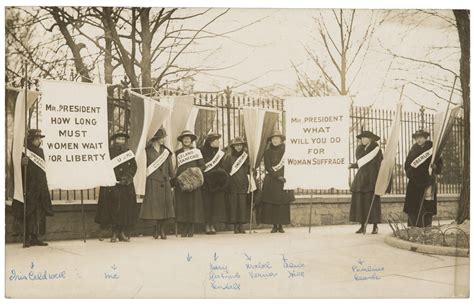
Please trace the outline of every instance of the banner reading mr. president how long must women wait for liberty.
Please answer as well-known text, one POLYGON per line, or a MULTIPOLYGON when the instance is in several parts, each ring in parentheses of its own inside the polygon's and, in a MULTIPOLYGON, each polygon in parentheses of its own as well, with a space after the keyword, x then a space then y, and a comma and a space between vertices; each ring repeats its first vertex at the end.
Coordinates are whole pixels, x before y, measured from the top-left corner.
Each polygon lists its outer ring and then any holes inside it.
POLYGON ((42 118, 41 127, 45 136, 43 140, 47 178, 50 190, 59 188, 65 190, 93 188, 99 186, 110 186, 115 185, 116 181, 109 155, 107 120, 107 99, 106 86, 102 85, 61 81, 49 81, 43 80, 41 86, 43 95, 41 104, 42 118))
POLYGON ((327 189, 331 188, 342 189, 348 189, 349 169, 348 171, 349 157, 349 120, 350 98, 342 96, 332 96, 328 97, 292 97, 285 100, 286 118, 286 133, 285 176, 286 180, 285 189, 303 188, 308 189, 327 189))

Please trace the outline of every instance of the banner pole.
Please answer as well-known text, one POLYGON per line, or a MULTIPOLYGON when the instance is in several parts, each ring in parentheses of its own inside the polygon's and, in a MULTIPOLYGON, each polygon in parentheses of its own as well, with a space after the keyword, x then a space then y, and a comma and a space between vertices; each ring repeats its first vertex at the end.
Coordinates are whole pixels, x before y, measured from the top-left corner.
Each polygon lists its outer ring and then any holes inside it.
MULTIPOLYGON (((25 59, 24 64, 24 109, 25 123, 24 146, 24 157, 28 156, 27 155, 27 131, 28 125, 27 127, 28 115, 27 99, 28 91, 28 79, 27 62, 25 59)), ((27 187, 27 164, 23 165, 24 170, 23 185, 23 248, 27 247, 26 246, 26 231, 27 227, 26 222, 27 224, 26 215, 27 193, 26 191, 27 187)))
MULTIPOLYGON (((254 198, 254 191, 252 191, 251 194, 251 198, 250 215, 250 219, 249 228, 250 234, 252 234, 252 230, 253 214, 254 198)), ((252 177, 250 178, 253 178, 253 173, 251 173, 252 177)))
POLYGON ((310 205, 309 222, 309 232, 307 233, 311 233, 312 221, 312 215, 313 199, 313 190, 310 190, 310 205))
POLYGON ((84 244, 86 241, 86 234, 85 223, 84 208, 83 191, 81 188, 81 218, 82 224, 83 238, 84 244))
POLYGON ((368 214, 365 221, 364 226, 365 230, 363 231, 363 235, 367 234, 366 233, 366 229, 369 219, 372 208, 376 194, 374 193, 373 197, 372 198, 368 213, 368 214))

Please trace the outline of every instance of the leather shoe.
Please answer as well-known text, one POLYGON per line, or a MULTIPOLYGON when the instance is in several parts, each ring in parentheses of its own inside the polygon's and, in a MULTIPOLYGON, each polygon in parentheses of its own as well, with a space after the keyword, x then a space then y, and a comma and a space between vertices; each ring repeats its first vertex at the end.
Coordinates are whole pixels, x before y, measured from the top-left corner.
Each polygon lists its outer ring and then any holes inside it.
POLYGON ((285 233, 284 229, 283 229, 282 225, 279 225, 278 230, 279 233, 285 233))
POLYGON ((273 227, 271 231, 271 233, 276 233, 278 231, 278 227, 275 225, 273 225, 273 227))

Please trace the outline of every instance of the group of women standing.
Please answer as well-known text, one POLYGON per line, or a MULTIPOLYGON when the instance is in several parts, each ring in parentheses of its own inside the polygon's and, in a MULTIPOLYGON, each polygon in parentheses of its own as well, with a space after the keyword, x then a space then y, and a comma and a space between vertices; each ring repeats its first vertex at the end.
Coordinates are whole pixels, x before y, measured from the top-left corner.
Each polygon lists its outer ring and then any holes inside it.
MULTIPOLYGON (((177 138, 182 147, 174 153, 174 163, 172 151, 163 144, 167 133, 164 129, 159 129, 146 148, 147 164, 147 176, 145 194, 138 217, 154 225, 154 238, 166 239, 166 223, 177 221, 182 237, 193 237, 196 224, 204 224, 206 234, 216 234, 216 223, 233 224, 235 234, 245 233, 243 225, 249 222, 249 209, 251 169, 245 141, 239 137, 232 140, 227 153, 220 149, 220 135, 215 133, 208 134, 202 147, 198 149, 194 144, 197 138, 192 132, 185 130, 177 138)), ((101 187, 96 220, 103 228, 111 227, 112 231, 111 242, 130 240, 130 228, 137 222, 137 204, 133 181, 137 167, 133 154, 125 145, 128 135, 119 132, 111 138, 110 154, 118 183, 113 187, 101 187)), ((263 185, 263 223, 273 225, 272 233, 279 232, 284 233, 283 226, 290 223, 290 203, 295 199, 292 191, 282 190, 285 182, 283 160, 285 136, 276 130, 268 139, 269 146, 264 155, 266 174, 263 185)))

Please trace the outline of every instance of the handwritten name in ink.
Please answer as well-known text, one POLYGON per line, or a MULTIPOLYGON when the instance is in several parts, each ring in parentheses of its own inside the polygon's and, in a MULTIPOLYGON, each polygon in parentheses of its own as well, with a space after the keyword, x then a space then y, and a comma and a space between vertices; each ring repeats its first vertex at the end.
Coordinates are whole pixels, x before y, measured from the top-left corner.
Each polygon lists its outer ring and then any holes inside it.
MULTIPOLYGON (((209 279, 211 288, 217 290, 240 290, 240 284, 239 280, 242 276, 237 272, 231 272, 226 264, 218 263, 209 263, 209 279)), ((216 262, 217 258, 216 252, 213 258, 216 262)))
POLYGON ((255 263, 251 262, 245 263, 245 266, 248 272, 249 276, 253 279, 267 279, 277 277, 278 273, 272 271, 273 267, 269 261, 265 261, 267 262, 257 262, 255 263))
POLYGON ((305 276, 304 270, 305 266, 304 263, 291 261, 283 255, 282 254, 283 268, 287 271, 288 275, 288 278, 301 278, 305 276))
POLYGON ((359 281, 376 280, 381 280, 380 273, 384 272, 384 268, 383 266, 373 265, 366 263, 366 261, 361 259, 358 259, 356 263, 352 265, 352 269, 353 275, 354 280, 359 281))
POLYGON ((110 267, 111 270, 106 270, 108 271, 104 272, 104 278, 107 280, 118 280, 120 277, 118 269, 118 268, 115 264, 111 266, 110 267))
POLYGON ((30 266, 30 270, 27 272, 22 272, 15 269, 11 269, 10 272, 9 281, 41 281, 58 280, 62 280, 66 279, 66 271, 64 270, 57 272, 52 272, 46 269, 38 270, 38 268, 35 269, 36 266, 33 261, 30 266))

